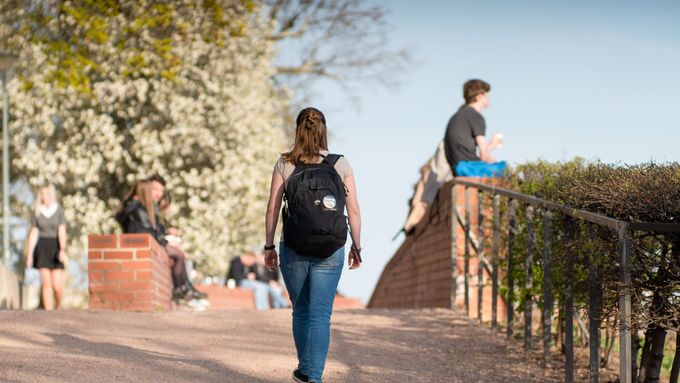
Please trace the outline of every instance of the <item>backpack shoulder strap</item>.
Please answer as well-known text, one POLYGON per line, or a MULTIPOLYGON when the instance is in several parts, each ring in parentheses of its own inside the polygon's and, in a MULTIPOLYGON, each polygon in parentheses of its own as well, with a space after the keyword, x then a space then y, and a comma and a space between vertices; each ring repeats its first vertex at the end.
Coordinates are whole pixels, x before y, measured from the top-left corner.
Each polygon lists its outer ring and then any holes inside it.
POLYGON ((323 161, 321 162, 324 163, 329 164, 333 166, 334 166, 341 157, 343 157, 343 155, 337 154, 329 154, 325 156, 323 161))

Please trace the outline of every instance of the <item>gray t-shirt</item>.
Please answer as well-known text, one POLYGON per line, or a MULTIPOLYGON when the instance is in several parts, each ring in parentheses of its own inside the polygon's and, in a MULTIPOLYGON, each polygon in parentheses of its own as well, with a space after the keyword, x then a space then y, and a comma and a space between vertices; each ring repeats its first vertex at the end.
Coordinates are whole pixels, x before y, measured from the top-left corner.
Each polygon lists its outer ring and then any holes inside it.
POLYGON ((62 206, 59 206, 55 212, 48 217, 41 213, 36 213, 33 217, 32 222, 32 226, 38 228, 40 238, 58 238, 58 225, 66 225, 65 215, 62 206))
MULTIPOLYGON (((274 170, 279 173, 283 177, 284 181, 284 191, 287 187, 288 179, 293 172, 295 168, 295 166, 289 162, 286 162, 281 156, 275 165, 274 170)), ((347 176, 353 175, 353 171, 347 159, 343 156, 336 163, 334 167, 340 176, 343 182, 347 176)), ((329 154, 329 152, 325 150, 321 150, 321 154, 325 156, 329 154)), ((319 163, 323 162, 323 157, 319 157, 318 162, 319 163)))
POLYGON ((465 105, 457 113, 453 115, 449 121, 444 139, 446 155, 448 161, 453 169, 459 161, 481 161, 476 152, 476 136, 485 136, 486 127, 484 117, 472 107, 465 105))

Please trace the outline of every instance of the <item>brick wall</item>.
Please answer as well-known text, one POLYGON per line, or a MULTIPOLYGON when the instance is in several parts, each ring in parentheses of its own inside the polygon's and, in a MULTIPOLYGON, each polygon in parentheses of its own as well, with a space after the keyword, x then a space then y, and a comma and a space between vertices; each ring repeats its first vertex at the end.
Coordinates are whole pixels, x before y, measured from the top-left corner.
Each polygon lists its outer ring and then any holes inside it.
POLYGON ((171 296, 172 286, 169 260, 163 248, 148 234, 118 234, 114 235, 89 235, 88 240, 88 268, 89 290, 89 309, 136 311, 147 311, 166 310, 172 308, 171 296))
POLYGON ((451 227, 450 188, 447 184, 441 189, 434 202, 422 220, 416 228, 414 234, 407 237, 395 254, 385 267, 368 304, 369 308, 412 308, 435 307, 451 307, 451 283, 452 279, 451 256, 451 240, 450 233, 451 227))
MULTIPOLYGON (((465 260, 464 253, 465 237, 462 225, 457 225, 456 235, 455 268, 452 259, 452 225, 453 211, 451 207, 451 196, 453 183, 447 183, 440 190, 435 201, 417 227, 414 234, 407 237, 392 258, 386 265, 367 307, 395 308, 452 307, 452 300, 456 308, 464 310, 464 270, 465 260), (453 298, 453 283, 454 279, 456 283, 456 294, 453 298)), ((478 259, 471 245, 468 277, 470 312, 470 317, 477 318, 478 272, 478 259)), ((491 320, 491 300, 492 292, 490 275, 485 269, 482 273, 483 281, 482 316, 485 321, 491 320)), ((478 196, 476 190, 470 188, 470 216, 471 232, 478 234, 478 196)), ((460 215, 465 216, 465 201, 464 186, 456 188, 456 202, 460 215)), ((486 234, 490 238, 492 213, 489 205, 485 205, 486 234)), ((499 297, 497 314, 499 321, 503 321, 505 317, 504 301, 499 297)), ((490 243, 485 243, 487 258, 491 260, 490 243)), ((479 179, 466 178, 471 181, 479 183, 479 179)))
MULTIPOLYGON (((225 286, 213 285, 197 285, 196 288, 208 294, 207 300, 210 302, 210 309, 254 309, 253 290, 237 288, 231 289, 225 286)), ((333 309, 348 309, 365 308, 364 304, 359 300, 337 295, 335 296, 333 309)))
POLYGON ((231 289, 225 286, 213 285, 196 285, 197 289, 208 294, 208 300, 210 304, 210 309, 255 309, 253 291, 248 289, 243 289, 239 288, 231 289))

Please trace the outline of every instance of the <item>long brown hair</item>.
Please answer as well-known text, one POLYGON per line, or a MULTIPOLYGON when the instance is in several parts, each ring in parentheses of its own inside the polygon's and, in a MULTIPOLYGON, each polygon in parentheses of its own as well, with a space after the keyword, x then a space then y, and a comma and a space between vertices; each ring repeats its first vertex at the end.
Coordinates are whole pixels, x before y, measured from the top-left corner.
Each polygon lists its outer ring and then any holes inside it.
POLYGON ((296 121, 295 141, 291 151, 282 154, 283 159, 297 166, 302 164, 315 163, 322 150, 328 150, 326 121, 322 112, 315 108, 309 107, 302 110, 298 115, 296 121))
POLYGON ((120 211, 123 210, 128 202, 136 197, 141 204, 147 211, 151 223, 154 228, 156 228, 156 224, 154 204, 152 197, 151 181, 136 181, 125 195, 121 204, 120 211))

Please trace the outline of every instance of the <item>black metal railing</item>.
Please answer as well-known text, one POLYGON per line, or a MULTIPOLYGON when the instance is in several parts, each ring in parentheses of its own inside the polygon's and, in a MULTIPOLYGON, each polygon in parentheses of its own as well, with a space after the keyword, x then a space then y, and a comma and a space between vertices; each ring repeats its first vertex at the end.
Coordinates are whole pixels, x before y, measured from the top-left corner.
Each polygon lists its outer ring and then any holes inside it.
MULTIPOLYGON (((507 227, 505 285, 507 292, 504 296, 506 305, 506 333, 509 338, 514 338, 514 300, 515 280, 511 271, 515 268, 513 256, 518 231, 517 212, 520 203, 524 205, 527 217, 525 228, 524 258, 524 346, 526 353, 532 349, 532 316, 534 300, 531 293, 533 285, 532 267, 537 246, 533 223, 538 214, 543 217, 542 259, 543 283, 543 309, 542 314, 543 366, 548 368, 551 343, 551 333, 553 306, 553 261, 552 257, 553 233, 553 214, 557 213, 587 222, 588 236, 594 237, 593 225, 605 227, 618 233, 620 286, 618 293, 620 373, 620 383, 632 383, 630 262, 632 253, 631 246, 631 233, 637 231, 663 233, 680 233, 680 224, 623 221, 599 214, 574 208, 506 189, 461 179, 454 179, 451 197, 452 217, 451 233, 452 247, 452 308, 457 296, 457 233, 459 225, 463 226, 464 236, 464 301, 466 313, 470 314, 470 267, 471 247, 478 257, 477 284, 477 318, 482 321, 483 291, 483 269, 491 276, 492 289, 491 312, 491 327, 498 329, 497 311, 499 295, 499 263, 501 252, 501 198, 507 198, 507 227), (491 260, 487 259, 484 253, 484 239, 488 236, 483 227, 485 210, 483 204, 484 192, 492 197, 491 260), (472 188, 478 192, 478 227, 476 239, 472 238, 470 219, 470 205, 472 188), (465 200, 464 218, 460 214, 457 203, 459 188, 464 188, 465 200)), ((589 361, 591 382, 599 382, 599 334, 601 310, 601 294, 598 281, 600 277, 593 262, 586 257, 588 273, 589 361)), ((574 381, 574 257, 566 257, 563 307, 565 315, 565 381, 569 383, 574 381)), ((573 228, 559 226, 558 230, 565 241, 573 240, 577 234, 573 228)))

